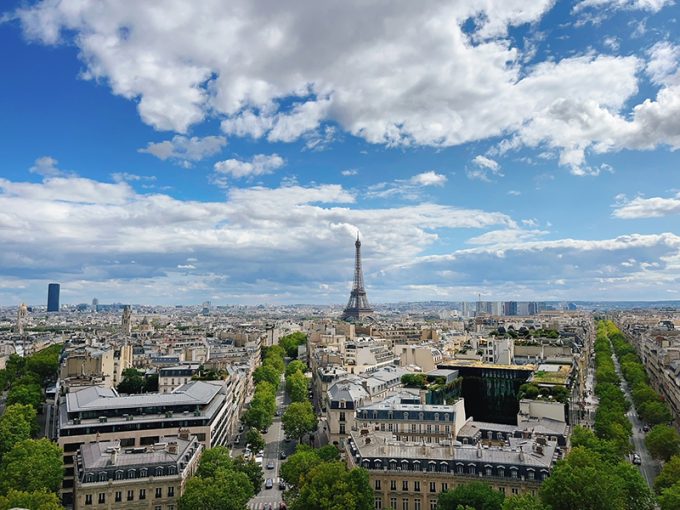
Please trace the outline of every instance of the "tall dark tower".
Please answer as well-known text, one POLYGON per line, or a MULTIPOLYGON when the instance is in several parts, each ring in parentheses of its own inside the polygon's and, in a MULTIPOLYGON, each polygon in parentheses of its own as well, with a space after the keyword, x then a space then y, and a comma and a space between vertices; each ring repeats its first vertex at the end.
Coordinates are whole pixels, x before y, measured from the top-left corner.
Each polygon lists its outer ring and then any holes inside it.
POLYGON ((373 312, 369 304, 365 290, 364 285, 361 257, 361 243, 357 232, 357 238, 355 244, 356 249, 355 260, 355 268, 353 286, 348 303, 344 311, 342 318, 343 320, 356 321, 370 316, 373 312))
POLYGON ((48 291, 47 312, 58 312, 60 308, 59 306, 60 292, 60 285, 57 283, 50 283, 48 286, 48 291))

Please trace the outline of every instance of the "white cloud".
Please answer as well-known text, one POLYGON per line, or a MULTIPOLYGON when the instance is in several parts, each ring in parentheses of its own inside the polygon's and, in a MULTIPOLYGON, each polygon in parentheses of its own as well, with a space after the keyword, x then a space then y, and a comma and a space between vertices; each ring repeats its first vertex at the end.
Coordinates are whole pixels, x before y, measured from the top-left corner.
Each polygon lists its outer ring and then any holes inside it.
MULTIPOLYGON (((309 0, 290 6, 262 0, 241 0, 225 3, 217 0, 128 3, 117 0, 103 0, 94 4, 46 1, 17 11, 27 37, 52 45, 72 36, 86 67, 85 78, 106 80, 114 93, 136 101, 143 120, 158 129, 172 129, 180 133, 209 116, 218 118, 225 133, 241 136, 266 137, 270 142, 289 141, 308 135, 313 146, 327 121, 374 144, 448 146, 495 137, 510 137, 502 149, 543 146, 560 155, 560 163, 578 174, 593 173, 586 161, 587 152, 604 153, 625 148, 677 147, 677 91, 664 84, 654 101, 650 98, 636 106, 628 104, 638 91, 638 76, 642 61, 633 56, 580 55, 531 65, 534 47, 516 48, 508 35, 509 28, 538 22, 553 6, 554 0, 488 2, 423 0, 394 2, 386 15, 382 1, 349 0, 335 7, 330 17, 325 5, 309 0)), ((577 7, 634 8, 656 11, 670 2, 662 0, 588 0, 577 7)), ((160 146, 160 154, 168 154, 168 148, 160 146)))
POLYGON ((473 167, 466 169, 466 174, 469 179, 475 179, 490 182, 490 176, 497 176, 502 177, 503 175, 500 165, 494 160, 478 154, 472 161, 473 167))
POLYGON ((493 245, 507 243, 516 243, 535 240, 547 234, 547 231, 537 230, 511 229, 505 229, 503 230, 498 230, 490 231, 475 237, 468 239, 467 243, 475 245, 493 245))
POLYGON ((574 11, 577 12, 590 8, 599 8, 615 10, 642 10, 656 13, 664 7, 673 3, 673 0, 583 0, 575 5, 574 11))
POLYGON ((617 197, 618 200, 612 215, 616 218, 625 219, 632 219, 661 217, 680 214, 680 192, 674 196, 669 198, 657 197, 643 198, 645 197, 637 197, 629 201, 621 196, 617 197))
POLYGON ((680 46, 664 41, 656 44, 648 51, 649 59, 646 66, 645 71, 654 83, 666 85, 680 84, 680 46))
POLYGON ((58 168, 58 161, 50 156, 44 156, 35 160, 34 165, 29 169, 31 173, 39 174, 45 177, 53 177, 60 176, 66 174, 62 170, 58 168))
POLYGON ((214 168, 216 172, 230 175, 235 178, 251 177, 269 174, 281 167, 285 164, 285 160, 277 154, 268 155, 262 154, 256 154, 250 161, 246 161, 235 159, 229 159, 215 163, 214 168))
POLYGON ((344 176, 353 176, 358 174, 358 170, 354 169, 348 169, 341 171, 341 175, 344 176))
POLYGON ((447 178, 445 175, 436 173, 435 171, 427 171, 414 176, 409 179, 409 183, 418 186, 443 186, 447 182, 447 178))
POLYGON ((136 174, 132 174, 127 172, 116 172, 111 174, 112 179, 116 182, 126 182, 149 181, 155 181, 157 177, 153 176, 141 176, 136 174))
POLYGON ((190 167, 192 163, 217 154, 226 145, 227 141, 223 136, 188 137, 181 135, 175 135, 172 139, 156 143, 150 142, 146 148, 139 149, 139 152, 151 154, 164 161, 169 160, 174 161, 185 167, 190 167))

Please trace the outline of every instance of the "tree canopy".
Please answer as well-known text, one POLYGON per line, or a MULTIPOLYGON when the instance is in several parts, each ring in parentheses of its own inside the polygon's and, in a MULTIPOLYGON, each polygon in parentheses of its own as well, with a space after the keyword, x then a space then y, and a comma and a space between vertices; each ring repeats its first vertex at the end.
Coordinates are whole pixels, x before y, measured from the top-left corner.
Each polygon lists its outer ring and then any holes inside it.
POLYGON ((4 454, 0 466, 0 491, 6 493, 12 489, 29 492, 44 490, 56 493, 60 488, 63 478, 63 453, 60 447, 46 438, 42 438, 37 440, 27 439, 18 443, 8 452, 4 454))
POLYGON ((6 407, 2 416, 0 416, 0 461, 4 454, 8 452, 17 444, 31 437, 32 427, 35 422, 36 413, 34 408, 30 405, 18 404, 14 404, 6 407))
POLYGON ((502 510, 502 506, 504 498, 503 493, 494 490, 487 484, 480 482, 474 482, 466 484, 460 485, 451 490, 443 492, 438 499, 438 509, 445 510, 457 510, 458 506, 468 506, 478 510, 502 510))
POLYGON ((295 371, 286 378, 286 389, 293 403, 294 402, 304 402, 308 400, 308 381, 306 376, 300 371, 295 371))
POLYGON ((305 344, 307 340, 307 335, 301 332, 295 332, 291 334, 283 337, 279 340, 279 345, 285 352, 286 356, 293 358, 297 358, 298 352, 298 347, 305 344))
POLYGON ((43 490, 39 491, 28 492, 11 489, 5 496, 0 495, 0 510, 7 510, 19 508, 30 510, 64 510, 57 494, 43 490))
POLYGON ((533 496, 530 494, 523 494, 521 495, 515 495, 505 498, 503 502, 502 510, 549 510, 541 501, 538 497, 533 496))
POLYGON ((243 510, 247 509, 247 503, 254 493, 251 483, 244 473, 231 470, 218 469, 213 477, 204 477, 196 476, 188 480, 184 493, 178 501, 178 510, 243 510))
POLYGON ((348 470, 344 462, 323 462, 312 468, 304 478, 304 482, 299 491, 299 495, 294 499, 291 508, 293 510, 372 510, 374 506, 374 495, 369 483, 368 473, 362 469, 356 469, 348 470))
POLYGON ((657 493, 661 493, 661 491, 674 485, 680 481, 680 455, 674 455, 669 461, 665 463, 660 473, 654 481, 654 487, 657 493))
POLYGON ((675 455, 680 454, 680 435, 674 427, 660 424, 653 427, 647 435, 645 439, 645 443, 650 453, 653 457, 667 461, 675 455))
POLYGON ((305 434, 316 431, 318 422, 311 403, 307 402, 293 402, 287 408, 282 418, 282 422, 284 430, 287 436, 291 438, 296 438, 301 441, 305 434))

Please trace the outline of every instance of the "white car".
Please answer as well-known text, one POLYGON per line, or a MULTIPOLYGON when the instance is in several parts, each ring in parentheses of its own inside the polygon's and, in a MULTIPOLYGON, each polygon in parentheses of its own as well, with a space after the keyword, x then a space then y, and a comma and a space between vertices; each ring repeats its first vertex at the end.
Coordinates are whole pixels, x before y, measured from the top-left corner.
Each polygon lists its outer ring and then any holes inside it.
POLYGON ((263 463, 263 456, 261 455, 257 455, 255 458, 255 462, 260 465, 263 463))

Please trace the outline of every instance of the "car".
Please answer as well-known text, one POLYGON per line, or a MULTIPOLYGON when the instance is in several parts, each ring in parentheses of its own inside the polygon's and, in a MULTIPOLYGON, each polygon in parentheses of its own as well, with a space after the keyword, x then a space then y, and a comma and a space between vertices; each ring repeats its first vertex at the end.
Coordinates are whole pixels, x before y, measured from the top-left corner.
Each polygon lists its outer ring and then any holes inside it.
POLYGON ((284 490, 286 489, 286 485, 283 479, 280 479, 279 482, 278 486, 279 490, 284 490))
POLYGON ((268 470, 272 470, 274 469, 274 465, 273 461, 270 460, 267 464, 266 467, 268 470))
POLYGON ((281 410, 279 409, 277 409, 275 413, 275 415, 278 416, 276 417, 281 416, 281 410))
POLYGON ((262 429, 261 432, 262 434, 266 434, 268 431, 268 427, 267 429, 266 427, 262 429))
POLYGON ((255 461, 256 463, 261 465, 263 462, 263 457, 261 455, 257 455, 255 458, 255 461))
POLYGON ((273 486, 273 482, 272 478, 267 478, 265 482, 265 489, 271 489, 273 486))
POLYGON ((244 430, 244 426, 242 423, 239 427, 238 431, 241 432, 245 431, 244 430))
POLYGON ((640 456, 636 453, 634 453, 633 456, 633 461, 632 459, 633 464, 640 465, 641 465, 641 460, 640 456))
POLYGON ((281 451, 280 454, 280 458, 281 460, 285 460, 287 457, 286 453, 283 451, 281 451))
POLYGON ((643 427, 643 431, 645 432, 649 432, 650 428, 648 425, 644 425, 643 427))

